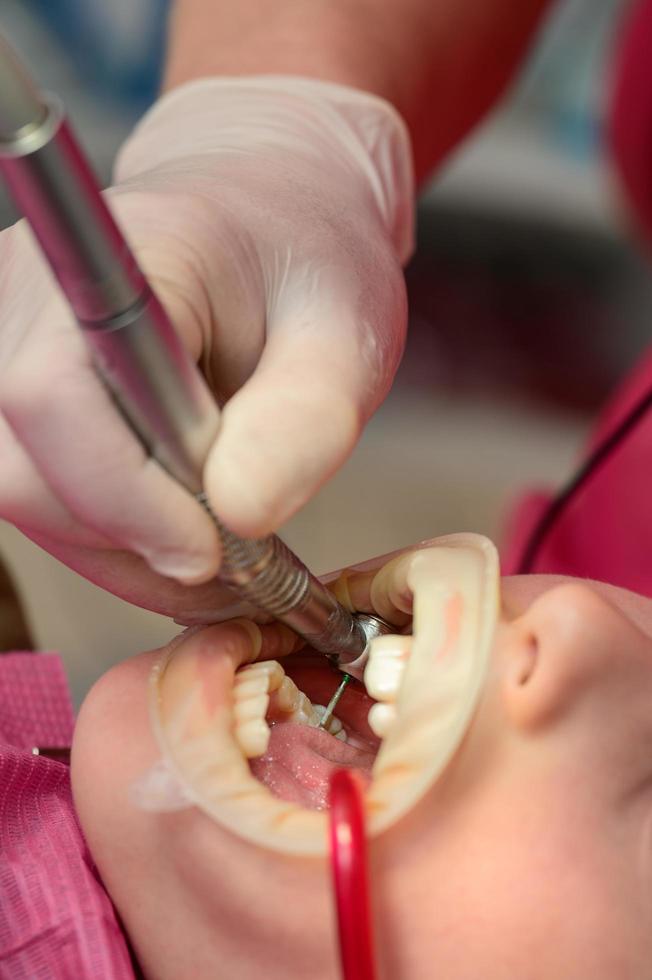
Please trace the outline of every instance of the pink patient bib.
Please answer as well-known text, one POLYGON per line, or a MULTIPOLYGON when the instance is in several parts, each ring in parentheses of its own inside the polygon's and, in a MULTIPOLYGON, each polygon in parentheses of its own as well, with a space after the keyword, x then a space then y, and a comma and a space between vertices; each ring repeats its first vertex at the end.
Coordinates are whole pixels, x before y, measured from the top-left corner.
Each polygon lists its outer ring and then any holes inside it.
MULTIPOLYGON (((537 572, 566 574, 605 581, 652 597, 652 410, 650 410, 612 454, 593 475, 562 514, 544 541, 532 570, 537 572)), ((526 542, 540 515, 550 501, 550 492, 531 493, 523 500, 512 519, 503 561, 503 571, 509 575, 516 570, 526 542)), ((589 450, 617 426, 637 399, 652 387, 652 352, 614 397, 601 417, 589 450)))
POLYGON ((33 746, 44 748, 71 745, 74 718, 62 663, 56 654, 0 654, 0 977, 10 980, 87 980, 133 980, 134 974, 127 945, 112 904, 101 884, 73 809, 68 765, 30 753, 33 746))

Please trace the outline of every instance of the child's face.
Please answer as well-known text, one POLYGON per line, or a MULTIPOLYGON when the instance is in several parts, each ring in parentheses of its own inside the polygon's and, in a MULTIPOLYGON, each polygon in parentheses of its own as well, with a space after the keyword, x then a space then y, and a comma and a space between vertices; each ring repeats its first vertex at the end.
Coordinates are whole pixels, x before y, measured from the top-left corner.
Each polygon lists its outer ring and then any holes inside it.
MULTIPOLYGON (((384 976, 395 978, 445 977, 449 980, 511 980, 515 977, 608 980, 652 976, 652 601, 609 586, 538 576, 502 580, 502 608, 482 698, 466 736, 446 770, 411 811, 372 842, 371 859, 379 957, 384 976)), ((239 838, 195 808, 160 814, 138 810, 128 801, 128 788, 158 757, 146 710, 147 677, 158 654, 143 654, 113 669, 95 686, 81 712, 73 754, 73 783, 80 816, 94 856, 147 975, 158 978, 230 976, 335 978, 337 971, 328 871, 323 859, 277 853, 239 838)), ((218 626, 188 638, 186 653, 192 654, 192 644, 214 644, 216 658, 234 638, 218 626)))

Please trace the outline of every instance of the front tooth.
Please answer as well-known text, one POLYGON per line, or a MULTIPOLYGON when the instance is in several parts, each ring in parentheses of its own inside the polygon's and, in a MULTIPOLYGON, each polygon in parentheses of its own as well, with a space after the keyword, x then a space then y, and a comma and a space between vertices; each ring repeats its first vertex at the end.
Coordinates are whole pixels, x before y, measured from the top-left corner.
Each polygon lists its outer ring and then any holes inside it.
POLYGON ((233 709, 236 725, 247 722, 254 719, 264 719, 269 705, 269 694, 256 694, 250 697, 237 697, 234 703, 233 709))
POLYGON ((253 719, 237 725, 235 731, 236 738, 244 755, 248 758, 254 758, 263 755, 266 751, 268 747, 270 736, 270 729, 264 719, 253 719))
POLYGON ((364 674, 364 681, 368 692, 376 701, 391 702, 396 700, 410 653, 410 647, 411 637, 396 635, 386 635, 374 639, 371 644, 369 659, 364 674))
POLYGON ((376 736, 380 738, 385 738, 396 720, 397 715, 397 711, 395 706, 391 704, 377 703, 370 710, 368 716, 368 724, 376 736))

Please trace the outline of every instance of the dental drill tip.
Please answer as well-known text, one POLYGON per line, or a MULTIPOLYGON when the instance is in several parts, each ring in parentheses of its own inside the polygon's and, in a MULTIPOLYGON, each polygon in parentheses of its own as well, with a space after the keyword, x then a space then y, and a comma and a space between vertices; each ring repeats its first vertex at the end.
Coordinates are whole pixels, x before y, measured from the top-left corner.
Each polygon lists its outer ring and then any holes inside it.
POLYGON ((10 143, 22 129, 36 125, 42 121, 47 111, 36 88, 11 47, 0 33, 0 142, 10 143))
POLYGON ((343 694, 346 687, 351 679, 351 675, 344 673, 341 681, 329 702, 327 706, 318 728, 325 729, 333 714, 336 707, 343 694))

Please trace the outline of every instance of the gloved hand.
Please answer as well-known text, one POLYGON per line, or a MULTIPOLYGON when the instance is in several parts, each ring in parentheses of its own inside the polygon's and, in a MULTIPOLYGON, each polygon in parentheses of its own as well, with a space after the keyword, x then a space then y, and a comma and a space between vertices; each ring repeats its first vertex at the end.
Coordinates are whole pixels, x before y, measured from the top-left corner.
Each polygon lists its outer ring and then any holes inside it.
MULTIPOLYGON (((107 192, 116 215, 144 270, 224 408, 221 427, 205 468, 205 489, 217 515, 240 536, 258 536, 276 529, 310 498, 351 452, 366 421, 387 393, 403 349, 407 306, 401 267, 412 247, 413 190, 409 143, 405 127, 393 109, 380 99, 334 84, 281 76, 193 81, 164 97, 143 120, 117 159, 117 185, 107 192)), ((94 374, 85 344, 22 222, 0 234, 0 514, 51 553, 96 583, 139 605, 190 620, 233 600, 207 581, 219 568, 219 543, 212 523, 195 500, 144 454, 94 374)))

